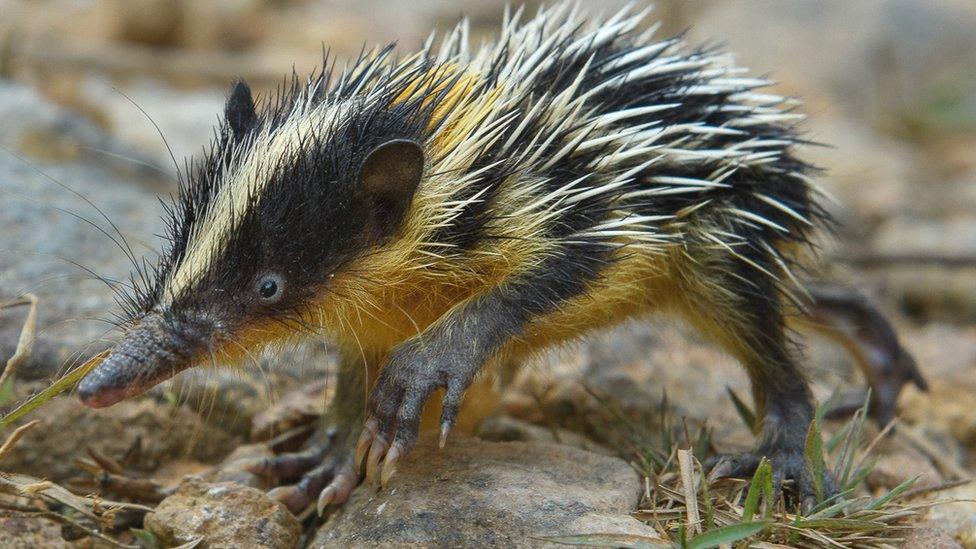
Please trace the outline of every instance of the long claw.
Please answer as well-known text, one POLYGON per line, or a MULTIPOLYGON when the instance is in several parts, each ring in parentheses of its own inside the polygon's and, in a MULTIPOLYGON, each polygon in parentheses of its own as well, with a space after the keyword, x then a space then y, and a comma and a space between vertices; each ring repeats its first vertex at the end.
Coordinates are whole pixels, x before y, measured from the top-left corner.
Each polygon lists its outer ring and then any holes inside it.
POLYGON ((364 460, 378 432, 378 422, 371 417, 365 424, 362 432, 356 444, 355 457, 355 465, 356 469, 359 474, 363 473, 364 460))
POLYGON ((325 509, 335 498, 337 494, 336 486, 330 485, 322 490, 318 498, 316 507, 318 516, 322 516, 325 509))
POLYGON ((380 485, 385 488, 389 480, 396 472, 398 462, 404 453, 403 447, 398 443, 394 443, 386 455, 384 461, 380 478, 380 485))
POLYGON ((441 425, 439 441, 439 448, 442 449, 446 446, 447 439, 452 427, 449 422, 443 422, 441 425))
POLYGON ((366 477, 371 486, 375 486, 379 479, 380 467, 380 462, 388 451, 389 445, 382 436, 377 436, 374 440, 369 452, 366 464, 366 477))
POLYGON ((373 439, 371 435, 368 431, 364 430, 357 441, 354 460, 356 469, 359 474, 363 474, 363 470, 365 465, 364 460, 368 450, 369 450, 373 439))

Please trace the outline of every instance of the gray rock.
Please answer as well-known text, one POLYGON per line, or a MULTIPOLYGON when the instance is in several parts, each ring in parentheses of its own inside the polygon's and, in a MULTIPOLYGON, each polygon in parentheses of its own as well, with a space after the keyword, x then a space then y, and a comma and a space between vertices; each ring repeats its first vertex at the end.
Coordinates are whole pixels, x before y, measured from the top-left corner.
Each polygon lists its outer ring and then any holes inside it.
POLYGON ((171 154, 182 165, 183 159, 199 154, 214 136, 214 127, 223 111, 226 94, 224 89, 211 87, 192 91, 176 88, 163 80, 147 78, 128 83, 124 96, 111 88, 110 84, 100 79, 90 78, 82 83, 80 94, 90 103, 97 106, 107 120, 113 134, 125 142, 135 144, 151 156, 154 164, 161 166, 168 173, 175 175, 175 168, 171 154))
POLYGON ((363 486, 315 535, 310 547, 385 547, 411 545, 449 547, 523 547, 545 545, 538 537, 607 532, 656 537, 654 530, 628 515, 636 507, 640 493, 640 478, 629 465, 619 459, 555 444, 532 442, 489 443, 475 439, 453 438, 444 450, 438 450, 434 439, 423 441, 406 459, 386 490, 376 493, 363 486))
POLYGON ((931 528, 915 528, 905 539, 902 549, 962 549, 963 546, 950 536, 944 533, 931 528))
POLYGON ((976 503, 972 503, 976 495, 976 490, 971 483, 949 490, 940 492, 933 497, 943 503, 929 507, 922 515, 916 526, 921 529, 927 529, 950 536, 959 542, 965 547, 976 547, 976 503))
POLYGON ((302 530, 298 520, 279 502, 268 497, 263 491, 231 482, 208 483, 197 477, 186 477, 176 493, 162 501, 152 514, 146 515, 145 527, 170 546, 200 541, 196 547, 213 549, 250 547, 259 548, 293 548, 297 546, 302 530))
POLYGON ((61 538, 61 526, 50 520, 33 516, 9 516, 0 518, 0 539, 6 549, 33 549, 41 547, 53 549, 69 548, 69 544, 61 538))

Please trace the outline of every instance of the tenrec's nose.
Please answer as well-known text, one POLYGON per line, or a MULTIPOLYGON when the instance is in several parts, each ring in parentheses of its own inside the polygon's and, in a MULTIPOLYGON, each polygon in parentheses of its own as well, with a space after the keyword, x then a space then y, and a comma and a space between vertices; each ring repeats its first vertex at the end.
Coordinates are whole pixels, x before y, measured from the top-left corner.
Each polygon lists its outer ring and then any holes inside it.
POLYGON ((186 368, 188 364, 184 339, 175 333, 173 326, 154 316, 146 317, 137 327, 129 331, 103 361, 84 377, 77 387, 78 396, 86 406, 98 408, 110 406, 126 398, 140 394, 186 368))
POLYGON ((77 388, 77 393, 84 405, 94 408, 100 408, 110 406, 126 398, 126 389, 123 385, 124 377, 120 375, 120 367, 117 350, 98 365, 82 379, 77 388))

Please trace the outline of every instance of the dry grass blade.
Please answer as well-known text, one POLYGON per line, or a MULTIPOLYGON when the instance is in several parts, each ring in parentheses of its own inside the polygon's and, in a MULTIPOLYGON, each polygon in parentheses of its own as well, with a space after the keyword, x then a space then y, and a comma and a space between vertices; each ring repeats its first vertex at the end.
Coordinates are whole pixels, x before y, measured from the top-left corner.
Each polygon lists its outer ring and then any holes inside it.
MULTIPOLYGON (((838 429, 828 445, 821 442, 819 411, 807 438, 804 458, 811 470, 826 472, 828 463, 849 475, 848 484, 839 496, 823 500, 806 516, 798 514, 791 495, 785 499, 772 491, 773 464, 765 460, 751 481, 736 479, 709 479, 695 473, 696 454, 689 450, 677 450, 669 460, 646 477, 647 494, 633 517, 645 522, 676 547, 766 547, 801 547, 815 549, 878 549, 897 546, 910 530, 912 520, 929 502, 914 505, 908 501, 910 482, 882 494, 869 495, 862 483, 872 468, 872 459, 863 457, 875 447, 877 440, 864 441, 863 412, 838 429), (703 520, 702 509, 708 516, 703 520)), ((628 438, 637 436, 634 422, 617 426, 605 426, 608 433, 616 430, 628 433, 628 438)), ((625 443, 617 448, 625 454, 644 451, 644 447, 625 443)), ((646 456, 632 455, 636 464, 654 461, 646 456)), ((686 449, 689 441, 671 440, 686 449)), ((665 431, 671 427, 667 421, 661 421, 665 431)), ((792 489, 787 482, 786 490, 790 495, 792 489)))
POLYGON ((81 497, 54 483, 26 475, 7 473, 0 473, 0 492, 18 496, 40 497, 71 508, 93 521, 98 521, 104 513, 111 509, 126 509, 147 512, 151 512, 153 508, 142 505, 131 503, 81 497))
POLYGON ((682 490, 685 497, 687 514, 687 525, 688 531, 698 535, 702 532, 701 523, 698 505, 697 488, 695 481, 694 467, 692 451, 679 449, 677 455, 681 480, 682 490))
POLYGON ((12 450, 22 436, 29 430, 39 423, 39 420, 34 420, 19 427, 11 433, 0 448, 0 461, 2 461, 12 450))
POLYGON ((7 360, 5 368, 0 377, 0 387, 3 387, 30 355, 35 340, 36 330, 37 307, 38 301, 36 295, 28 293, 17 299, 0 305, 0 310, 21 306, 29 305, 29 310, 20 332, 14 354, 7 360))

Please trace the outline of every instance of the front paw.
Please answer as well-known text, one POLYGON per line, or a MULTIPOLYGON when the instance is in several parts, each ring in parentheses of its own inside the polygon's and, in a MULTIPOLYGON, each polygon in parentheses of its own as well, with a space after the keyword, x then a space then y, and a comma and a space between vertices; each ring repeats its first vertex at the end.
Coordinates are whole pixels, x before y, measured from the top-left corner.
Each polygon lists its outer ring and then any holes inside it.
POLYGON ((328 505, 340 506, 344 503, 361 480, 353 464, 352 439, 347 428, 320 428, 319 433, 311 439, 301 451, 282 454, 246 463, 244 469, 254 474, 278 480, 289 479, 295 483, 278 486, 269 492, 269 496, 282 501, 295 515, 300 515, 314 503, 320 516, 328 505))
POLYGON ((409 341, 395 350, 382 371, 371 394, 368 407, 369 413, 356 447, 356 462, 362 471, 365 458, 365 474, 370 483, 384 486, 395 472, 399 461, 416 443, 424 405, 435 390, 445 389, 441 419, 440 446, 444 445, 447 436, 455 422, 463 396, 479 366, 459 353, 438 352, 415 341, 409 341))

